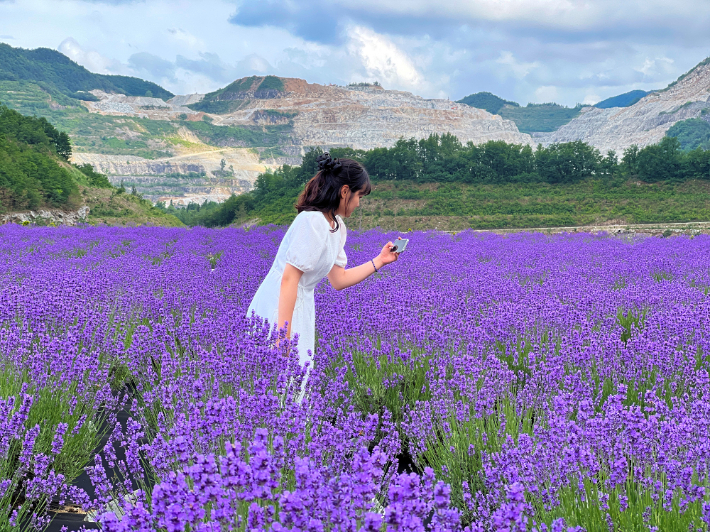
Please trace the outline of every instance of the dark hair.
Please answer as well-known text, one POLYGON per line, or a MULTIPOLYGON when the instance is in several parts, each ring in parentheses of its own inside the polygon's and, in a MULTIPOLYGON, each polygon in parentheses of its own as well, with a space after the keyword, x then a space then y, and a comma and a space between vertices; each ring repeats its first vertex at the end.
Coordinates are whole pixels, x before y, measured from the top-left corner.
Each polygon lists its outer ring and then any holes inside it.
POLYGON ((330 232, 338 232, 339 226, 335 213, 340 204, 340 192, 343 186, 348 185, 352 194, 360 192, 364 195, 370 194, 371 186, 369 175, 363 165, 352 159, 332 159, 327 152, 317 158, 320 170, 308 181, 295 206, 298 212, 311 211, 319 211, 327 214, 335 221, 335 228, 330 232))

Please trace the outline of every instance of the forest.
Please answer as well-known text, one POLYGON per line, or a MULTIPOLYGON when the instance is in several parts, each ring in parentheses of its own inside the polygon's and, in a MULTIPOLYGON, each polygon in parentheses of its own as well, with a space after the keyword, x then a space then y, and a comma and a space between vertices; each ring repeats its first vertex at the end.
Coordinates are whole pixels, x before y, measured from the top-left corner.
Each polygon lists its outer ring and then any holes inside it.
POLYGON ((11 210, 34 209, 45 206, 50 207, 77 206, 78 182, 73 176, 79 174, 85 185, 107 188, 110 184, 105 176, 95 172, 91 165, 71 166, 68 162, 71 155, 71 144, 67 134, 56 129, 45 118, 29 117, 0 105, 0 211, 11 210))

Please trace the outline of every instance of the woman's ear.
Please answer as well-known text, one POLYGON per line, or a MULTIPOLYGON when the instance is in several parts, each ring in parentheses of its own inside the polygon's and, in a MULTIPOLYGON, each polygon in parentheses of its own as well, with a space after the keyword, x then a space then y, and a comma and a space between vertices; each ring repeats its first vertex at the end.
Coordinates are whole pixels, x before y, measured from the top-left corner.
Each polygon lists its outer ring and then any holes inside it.
POLYGON ((350 190, 349 185, 343 185, 341 188, 340 194, 342 199, 347 200, 350 194, 350 190))

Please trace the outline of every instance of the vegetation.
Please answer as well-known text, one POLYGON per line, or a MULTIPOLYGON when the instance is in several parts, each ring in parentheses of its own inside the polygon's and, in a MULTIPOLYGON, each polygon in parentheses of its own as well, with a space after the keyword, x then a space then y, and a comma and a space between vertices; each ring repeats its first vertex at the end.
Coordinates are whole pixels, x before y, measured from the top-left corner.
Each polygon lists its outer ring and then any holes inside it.
POLYGON ((255 97, 259 97, 260 94, 270 90, 283 91, 284 87, 283 81, 279 78, 275 76, 267 76, 263 77, 255 76, 242 78, 216 91, 206 94, 200 102, 188 105, 188 107, 194 110, 214 114, 224 114, 232 112, 239 109, 245 104, 247 92, 251 90, 258 83, 254 92, 255 97))
POLYGON ((200 221, 208 215, 221 208, 223 204, 212 201, 209 201, 202 204, 195 203, 191 203, 184 207, 175 207, 172 203, 158 202, 155 207, 166 213, 174 216, 184 224, 190 226, 200 225, 200 221))
POLYGON ((702 118, 696 118, 677 122, 667 131, 666 136, 678 139, 682 150, 694 150, 698 148, 705 150, 710 150, 710 122, 702 118))
POLYGON ((499 113, 503 118, 515 122, 520 132, 524 133, 543 132, 551 132, 556 130, 578 116, 582 107, 581 105, 571 108, 552 103, 547 103, 543 104, 529 104, 525 107, 504 106, 499 113))
POLYGON ((273 90, 280 91, 284 91, 284 86, 283 82, 280 78, 275 76, 269 75, 264 78, 257 88, 257 93, 263 91, 273 90))
POLYGON ((217 126, 205 121, 200 122, 187 121, 180 123, 194 133, 204 142, 216 146, 261 147, 271 147, 279 145, 292 129, 291 125, 247 126, 217 126))
POLYGON ((0 105, 0 209, 35 209, 41 206, 59 207, 74 202, 78 193, 77 183, 73 180, 66 163, 71 155, 71 146, 67 134, 57 131, 45 118, 27 117, 0 105))
POLYGON ((457 102, 459 103, 463 103, 476 108, 483 109, 493 114, 499 114, 499 112, 505 105, 509 105, 513 107, 519 107, 519 104, 515 102, 505 100, 489 92, 479 92, 465 97, 457 102))
POLYGON ((491 113, 499 115, 506 119, 513 121, 521 133, 548 132, 556 130, 579 115, 582 106, 580 105, 570 108, 553 103, 536 104, 530 103, 524 107, 515 102, 505 100, 488 92, 480 92, 467 96, 457 102, 484 109, 491 113))
POLYGON ((0 81, 29 81, 38 85, 48 92, 55 92, 74 99, 95 99, 87 92, 95 89, 134 96, 145 96, 149 93, 156 98, 169 99, 173 94, 154 83, 132 77, 94 74, 57 51, 45 48, 30 50, 12 47, 6 44, 0 43, 0 81))
MULTIPOLYGON (((360 227, 432 228, 449 229, 575 226, 616 220, 623 223, 647 223, 710 220, 710 152, 699 149, 683 152, 677 139, 667 138, 658 145, 639 149, 635 146, 625 151, 620 162, 614 151, 602 156, 596 149, 580 141, 536 148, 492 141, 482 145, 462 144, 452 135, 433 135, 426 140, 400 140, 394 147, 362 151, 346 148, 330 150, 333 157, 351 157, 361 161, 370 170, 375 188, 354 221, 360 227)), ((322 150, 314 148, 305 155, 302 166, 288 166, 260 175, 252 192, 232 197, 219 206, 196 212, 180 219, 190 225, 221 226, 258 219, 260 223, 288 224, 296 214, 293 206, 306 181, 318 171, 315 160, 322 150)))
POLYGON ((642 98, 651 92, 650 91, 636 90, 632 90, 632 91, 602 100, 593 106, 602 109, 617 107, 628 107, 635 104, 642 98))
POLYGON ((69 164, 72 148, 68 135, 59 131, 44 118, 26 116, 0 105, 0 213, 47 207, 73 210, 84 204, 90 207, 89 223, 126 224, 149 223, 159 225, 181 225, 180 221, 153 207, 151 203, 136 194, 126 194, 124 187, 114 188, 106 176, 95 171, 91 164, 77 165, 69 164))

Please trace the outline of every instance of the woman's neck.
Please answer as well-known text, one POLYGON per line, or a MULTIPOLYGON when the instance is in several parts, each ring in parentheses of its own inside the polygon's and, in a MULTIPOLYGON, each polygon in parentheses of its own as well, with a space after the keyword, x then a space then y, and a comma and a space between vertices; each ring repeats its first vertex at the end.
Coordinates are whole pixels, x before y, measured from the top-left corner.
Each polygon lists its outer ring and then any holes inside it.
MULTIPOLYGON (((325 212, 322 212, 322 213, 333 230, 335 227, 335 221, 334 216, 332 219, 330 214, 325 212)), ((338 214, 336 210, 335 216, 339 215, 338 214)))

